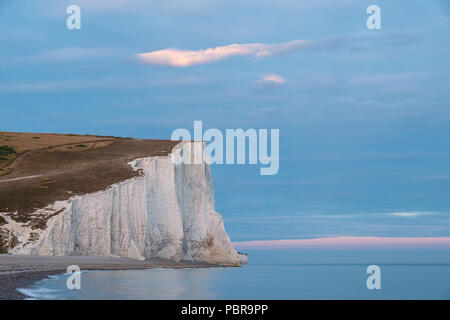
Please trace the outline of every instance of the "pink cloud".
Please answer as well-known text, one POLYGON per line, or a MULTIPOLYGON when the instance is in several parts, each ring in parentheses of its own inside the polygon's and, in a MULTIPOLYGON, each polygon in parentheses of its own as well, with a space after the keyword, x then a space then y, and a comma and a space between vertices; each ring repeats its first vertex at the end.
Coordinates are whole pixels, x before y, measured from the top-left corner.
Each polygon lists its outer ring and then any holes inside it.
POLYGON ((137 54, 137 57, 144 63, 163 66, 179 67, 183 67, 216 62, 232 56, 244 56, 263 57, 296 50, 310 43, 306 40, 296 40, 278 44, 264 44, 260 43, 240 44, 234 44, 198 50, 183 50, 176 48, 170 48, 144 53, 137 54))
POLYGON ((296 239, 278 240, 256 241, 232 242, 237 249, 286 249, 290 248, 307 249, 420 249, 450 249, 450 237, 402 237, 398 238, 390 237, 359 237, 342 236, 336 237, 309 239, 296 239))

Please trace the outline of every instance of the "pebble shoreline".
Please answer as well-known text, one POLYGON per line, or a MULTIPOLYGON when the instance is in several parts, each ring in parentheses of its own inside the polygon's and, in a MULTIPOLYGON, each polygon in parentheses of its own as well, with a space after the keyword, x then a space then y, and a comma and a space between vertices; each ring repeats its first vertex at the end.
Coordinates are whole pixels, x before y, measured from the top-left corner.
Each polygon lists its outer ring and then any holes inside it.
POLYGON ((66 257, 44 256, 24 256, 4 254, 0 254, 0 300, 22 300, 28 298, 16 289, 21 288, 27 288, 51 275, 62 274, 66 272, 68 266, 73 265, 79 266, 81 270, 127 270, 159 268, 199 268, 218 267, 221 265, 215 265, 202 262, 186 261, 182 261, 178 262, 164 259, 154 259, 147 261, 139 261, 125 258, 105 257, 70 256, 66 257))

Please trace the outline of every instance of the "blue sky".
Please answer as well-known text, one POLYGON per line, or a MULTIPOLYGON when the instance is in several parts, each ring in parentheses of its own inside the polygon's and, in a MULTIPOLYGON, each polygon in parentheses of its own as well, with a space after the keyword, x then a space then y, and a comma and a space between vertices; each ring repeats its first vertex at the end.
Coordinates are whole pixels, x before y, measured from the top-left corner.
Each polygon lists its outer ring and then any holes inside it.
POLYGON ((308 238, 338 236, 433 237, 450 236, 450 6, 448 1, 353 0, 255 1, 176 0, 160 1, 120 0, 45 1, 0 1, 0 131, 83 133, 149 138, 169 138, 175 128, 192 129, 194 120, 202 120, 205 128, 280 128, 280 172, 274 176, 260 176, 258 166, 213 166, 217 210, 223 214, 228 233, 235 241, 308 238), (263 56, 248 55, 231 56, 214 62, 182 67, 148 64, 136 58, 137 54, 167 49, 198 50, 240 44, 280 45, 297 40, 307 40, 309 44, 263 56), (366 9, 371 3, 381 6, 382 30, 369 31, 366 27, 366 9), (66 29, 66 7, 74 3, 81 7, 82 30, 66 29), (282 81, 262 81, 266 75, 277 75, 282 81))

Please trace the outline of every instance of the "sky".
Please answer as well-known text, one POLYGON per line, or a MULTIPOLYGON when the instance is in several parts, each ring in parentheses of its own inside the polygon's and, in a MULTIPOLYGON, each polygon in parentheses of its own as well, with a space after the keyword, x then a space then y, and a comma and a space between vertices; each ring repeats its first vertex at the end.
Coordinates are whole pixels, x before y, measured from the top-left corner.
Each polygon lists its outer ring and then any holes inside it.
POLYGON ((442 0, 380 0, 257 0, 169 0, 165 1, 123 0, 78 0, 12 1, 0 0, 0 131, 46 132, 109 135, 128 137, 169 139, 173 130, 179 128, 193 129, 193 120, 202 120, 204 128, 263 128, 280 130, 280 169, 277 175, 261 176, 257 165, 212 165, 217 211, 221 213, 230 239, 240 242, 259 240, 304 239, 331 237, 441 238, 450 236, 450 2, 442 0), (373 3, 381 7, 381 30, 367 30, 367 7, 373 3), (68 30, 66 9, 71 3, 81 7, 81 30, 68 30))

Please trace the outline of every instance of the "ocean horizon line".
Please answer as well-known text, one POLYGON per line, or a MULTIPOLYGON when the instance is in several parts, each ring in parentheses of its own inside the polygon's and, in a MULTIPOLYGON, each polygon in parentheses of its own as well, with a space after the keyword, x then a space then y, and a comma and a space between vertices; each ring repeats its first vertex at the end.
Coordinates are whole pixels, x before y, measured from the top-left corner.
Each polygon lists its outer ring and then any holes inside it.
POLYGON ((450 249, 450 237, 387 237, 365 236, 334 236, 327 237, 304 239, 290 239, 268 240, 234 241, 233 244, 236 249, 313 249, 400 249, 450 249))

